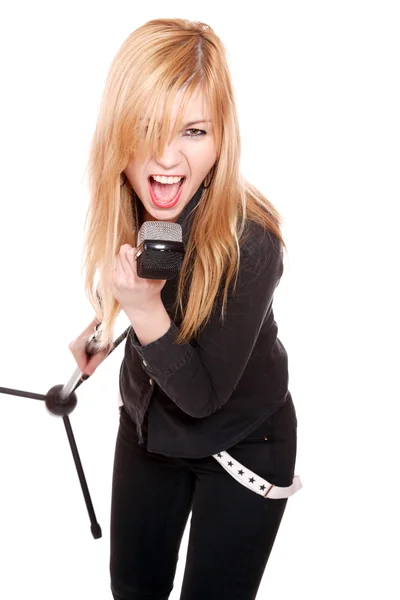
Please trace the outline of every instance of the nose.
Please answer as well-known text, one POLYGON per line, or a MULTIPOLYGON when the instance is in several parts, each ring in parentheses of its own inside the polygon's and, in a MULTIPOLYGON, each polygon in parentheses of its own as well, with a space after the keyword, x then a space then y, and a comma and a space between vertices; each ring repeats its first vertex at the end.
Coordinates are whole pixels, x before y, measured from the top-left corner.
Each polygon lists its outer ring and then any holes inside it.
POLYGON ((172 169, 177 166, 181 164, 181 151, 179 147, 179 143, 176 141, 172 141, 170 144, 166 143, 164 149, 162 153, 155 157, 156 162, 160 165, 160 167, 166 171, 172 169))

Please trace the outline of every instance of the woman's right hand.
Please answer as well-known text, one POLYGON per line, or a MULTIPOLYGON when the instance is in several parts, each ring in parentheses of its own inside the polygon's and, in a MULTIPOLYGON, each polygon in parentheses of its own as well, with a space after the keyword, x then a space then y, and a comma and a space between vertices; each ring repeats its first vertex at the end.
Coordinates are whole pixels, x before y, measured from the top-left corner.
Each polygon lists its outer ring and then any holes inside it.
POLYGON ((94 326, 100 322, 95 317, 88 327, 74 340, 69 344, 69 348, 73 355, 81 372, 86 375, 91 376, 99 365, 107 356, 110 350, 104 349, 92 355, 88 355, 86 352, 86 347, 88 340, 94 332, 94 326))

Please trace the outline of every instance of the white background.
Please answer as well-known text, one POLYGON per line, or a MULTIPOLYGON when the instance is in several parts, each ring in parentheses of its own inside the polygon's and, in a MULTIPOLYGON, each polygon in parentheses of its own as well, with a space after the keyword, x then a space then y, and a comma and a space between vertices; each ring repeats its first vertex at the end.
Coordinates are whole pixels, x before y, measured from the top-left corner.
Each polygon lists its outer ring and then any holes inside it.
MULTIPOLYGON (((299 419, 297 471, 304 486, 289 502, 257 598, 305 598, 309 600, 398 598, 399 521, 398 446, 398 297, 396 293, 398 269, 399 143, 399 29, 398 2, 339 1, 181 2, 86 1, 57 3, 24 0, 2 8, 0 22, 1 85, 0 316, 0 386, 45 394, 51 386, 68 381, 76 366, 67 346, 93 318, 80 272, 84 219, 88 203, 85 167, 106 73, 115 54, 130 32, 151 18, 178 17, 204 21, 213 27, 228 49, 241 126, 244 173, 273 203, 284 217, 284 235, 288 246, 283 277, 275 295, 274 309, 281 340, 289 354, 290 386, 299 419)), ((103 538, 94 540, 62 420, 48 415, 43 402, 0 393, 0 597, 5 599, 110 600, 108 562, 112 464, 118 421, 118 377, 125 341, 78 391, 79 402, 71 421, 103 538)), ((183 540, 172 599, 178 600, 187 546, 188 527, 183 540)), ((115 332, 115 338, 130 324, 122 315, 115 332)))

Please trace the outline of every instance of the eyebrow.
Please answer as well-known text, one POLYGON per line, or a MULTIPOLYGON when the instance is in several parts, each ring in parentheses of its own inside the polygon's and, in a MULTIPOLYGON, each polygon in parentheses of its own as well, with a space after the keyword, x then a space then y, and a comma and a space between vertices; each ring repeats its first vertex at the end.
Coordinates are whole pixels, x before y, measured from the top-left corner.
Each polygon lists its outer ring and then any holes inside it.
POLYGON ((211 122, 211 119, 206 120, 202 119, 197 119, 199 120, 192 121, 183 126, 186 127, 188 127, 192 125, 194 125, 198 123, 202 123, 211 122))
MULTIPOLYGON (((192 125, 194 125, 200 123, 204 123, 211 122, 211 119, 198 119, 185 124, 184 127, 185 128, 189 127, 192 125)), ((141 117, 140 120, 143 120, 141 117)))

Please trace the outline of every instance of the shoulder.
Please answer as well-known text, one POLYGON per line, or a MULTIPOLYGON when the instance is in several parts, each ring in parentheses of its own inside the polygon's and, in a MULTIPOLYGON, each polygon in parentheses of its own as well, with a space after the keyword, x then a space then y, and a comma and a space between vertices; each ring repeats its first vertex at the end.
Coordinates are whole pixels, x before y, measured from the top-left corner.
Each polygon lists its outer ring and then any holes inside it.
POLYGON ((244 258, 246 263, 253 266, 268 265, 270 269, 276 267, 279 271, 283 263, 283 246, 279 238, 271 231, 254 221, 247 220, 246 223, 243 240, 241 243, 241 258, 244 258))

